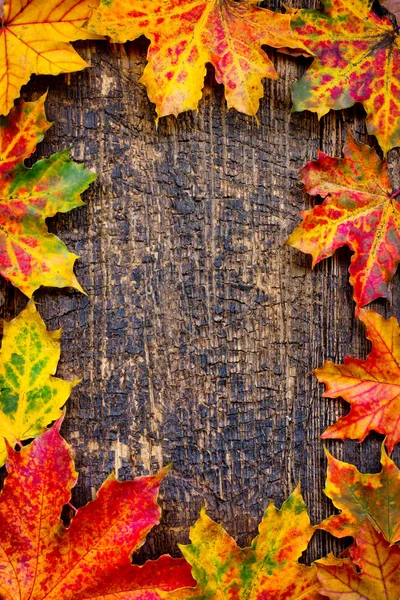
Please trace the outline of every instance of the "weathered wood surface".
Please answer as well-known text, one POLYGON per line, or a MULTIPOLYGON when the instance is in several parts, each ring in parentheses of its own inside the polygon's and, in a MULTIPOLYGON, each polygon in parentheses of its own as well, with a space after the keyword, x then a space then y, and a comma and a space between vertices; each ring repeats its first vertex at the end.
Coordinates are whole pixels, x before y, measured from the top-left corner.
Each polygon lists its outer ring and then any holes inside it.
MULTIPOLYGON (((362 326, 356 321, 347 271, 350 255, 346 249, 311 271, 309 258, 283 244, 299 220, 298 212, 311 204, 298 185, 296 169, 315 156, 318 148, 339 157, 348 122, 359 139, 366 140, 362 108, 328 115, 319 123, 312 113, 290 115, 290 83, 299 76, 307 62, 272 53, 281 80, 267 83, 257 121, 226 109, 221 88, 209 77, 198 113, 162 119, 156 129, 154 111, 139 80, 145 64, 145 41, 123 45, 95 42, 76 45, 93 68, 69 77, 35 79, 25 90, 26 99, 49 89, 47 111, 54 124, 35 156, 42 157, 72 145, 72 155, 100 174, 86 197, 88 206, 51 221, 51 228, 81 257, 76 271, 88 297, 66 290, 43 290, 34 296, 49 328, 63 327, 61 376, 84 379, 69 401, 63 432, 74 449, 80 478, 72 501, 78 506, 89 500, 113 468, 121 479, 156 471, 161 465, 173 462, 174 468, 162 488, 163 518, 141 552, 139 560, 166 552, 178 555, 177 542, 185 542, 202 505, 242 544, 249 542, 270 499, 280 504, 300 480, 314 523, 329 514, 331 506, 322 493, 326 466, 319 434, 347 409, 341 401, 321 399, 321 389, 310 372, 328 359, 340 362, 345 354, 365 357, 369 349, 362 326)), ((371 436, 363 445, 327 441, 332 453, 368 472, 378 469, 380 436, 371 436)), ((26 302, 25 297, 3 282, 2 317, 14 317, 26 302)), ((374 304, 383 315, 399 313, 399 276, 393 284, 394 302, 374 304)), ((317 535, 308 556, 313 559, 335 546, 331 538, 317 535)), ((398 176, 399 154, 389 154, 394 175, 398 176)))

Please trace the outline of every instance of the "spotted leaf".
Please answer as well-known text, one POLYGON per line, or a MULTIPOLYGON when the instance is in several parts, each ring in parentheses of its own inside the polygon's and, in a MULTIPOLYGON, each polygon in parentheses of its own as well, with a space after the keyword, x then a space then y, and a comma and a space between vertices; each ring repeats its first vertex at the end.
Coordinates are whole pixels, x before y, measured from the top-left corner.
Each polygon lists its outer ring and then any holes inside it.
POLYGON ((142 567, 132 566, 130 554, 142 545, 148 532, 159 521, 160 511, 157 500, 159 486, 165 474, 165 469, 155 476, 142 477, 131 481, 119 482, 111 475, 101 487, 95 500, 78 510, 67 529, 60 519, 61 508, 70 501, 70 492, 77 479, 68 446, 59 434, 60 421, 55 426, 19 452, 9 449, 7 464, 8 475, 0 499, 0 597, 4 600, 160 600, 159 590, 172 590, 180 586, 189 586, 193 583, 189 567, 183 559, 173 559, 166 555, 157 561, 147 563, 142 567))
POLYGON ((0 466, 4 464, 7 453, 5 439, 12 446, 41 434, 51 422, 61 417, 61 408, 69 397, 72 387, 78 382, 67 382, 54 376, 60 356, 60 341, 61 331, 47 331, 45 324, 38 313, 33 302, 29 302, 28 307, 10 322, 5 322, 0 358, 0 466))
POLYGON ((46 119, 44 111, 44 96, 36 102, 21 102, 20 106, 12 110, 8 117, 0 117, 0 273, 29 297, 42 285, 58 287, 72 286, 82 291, 73 271, 73 266, 77 257, 68 251, 65 245, 54 235, 49 233, 45 222, 46 218, 54 216, 58 212, 67 212, 76 207, 83 205, 80 195, 95 178, 94 174, 69 159, 69 150, 60 152, 47 159, 37 161, 31 169, 24 166, 24 159, 30 156, 50 125, 46 119))
POLYGON ((310 523, 305 504, 297 488, 279 511, 271 504, 267 509, 259 528, 259 534, 249 548, 241 549, 222 527, 211 520, 203 509, 199 519, 191 530, 190 537, 192 543, 187 546, 180 546, 184 556, 192 566, 192 573, 198 585, 194 590, 179 590, 162 596, 166 600, 188 600, 192 598, 214 600, 229 598, 237 600, 305 600, 320 600, 318 592, 320 586, 318 582, 315 564, 310 567, 298 563, 297 560, 306 548, 314 530, 310 523))
POLYGON ((93 14, 88 27, 94 33, 109 36, 112 42, 122 43, 144 35, 149 39, 148 62, 141 80, 146 87, 150 100, 156 104, 158 117, 196 109, 201 98, 207 62, 214 66, 217 81, 224 85, 228 106, 250 115, 255 115, 259 106, 259 101, 263 94, 262 79, 266 77, 274 79, 279 78, 271 61, 261 47, 264 43, 277 48, 299 48, 305 51, 304 46, 293 38, 290 26, 290 17, 257 7, 253 0, 237 2, 233 0, 101 0, 99 7, 93 14))
POLYGON ((354 287, 354 299, 359 306, 363 306, 380 297, 391 298, 387 283, 395 273, 400 257, 400 205, 397 198, 398 194, 391 191, 387 163, 380 160, 372 148, 356 142, 350 135, 344 149, 344 159, 332 158, 320 151, 318 160, 309 162, 299 173, 306 192, 314 196, 320 195, 325 200, 322 204, 302 213, 303 221, 288 238, 288 244, 306 253, 311 253, 313 260, 313 266, 334 253, 337 249, 347 244, 354 252, 350 268, 350 282, 354 287))
POLYGON ((373 0, 323 0, 324 13, 313 10, 292 10, 292 27, 297 37, 315 58, 312 64, 301 79, 293 85, 293 102, 295 111, 309 110, 317 113, 319 118, 330 110, 347 108, 358 102, 362 103, 367 113, 367 126, 369 133, 376 136, 382 148, 385 152, 400 144, 400 37, 391 21, 386 17, 380 18, 372 9, 373 0))

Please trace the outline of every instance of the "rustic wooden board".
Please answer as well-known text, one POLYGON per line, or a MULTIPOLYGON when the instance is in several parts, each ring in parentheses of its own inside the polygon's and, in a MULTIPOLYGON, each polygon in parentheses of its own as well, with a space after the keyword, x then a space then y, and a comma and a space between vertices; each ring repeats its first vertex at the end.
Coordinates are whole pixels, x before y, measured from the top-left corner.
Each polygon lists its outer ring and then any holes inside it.
MULTIPOLYGON (((189 529, 203 504, 242 545, 249 542, 270 499, 280 504, 300 480, 314 523, 332 510, 322 491, 326 467, 319 433, 346 410, 344 403, 320 398, 321 390, 311 372, 326 359, 341 361, 345 354, 365 357, 369 349, 362 327, 355 319, 347 270, 351 254, 346 249, 311 272, 309 258, 283 244, 299 220, 298 212, 311 204, 298 185, 296 169, 316 156, 317 149, 340 156, 347 122, 360 140, 375 142, 365 134, 362 108, 328 115, 319 123, 312 113, 290 115, 290 83, 298 77, 308 62, 272 53, 281 81, 265 83, 265 94, 257 120, 226 110, 221 87, 215 85, 210 72, 198 113, 162 119, 156 129, 154 111, 139 80, 145 64, 145 41, 120 46, 98 41, 76 45, 93 68, 67 77, 35 79, 24 91, 27 99, 49 89, 48 114, 55 122, 35 158, 72 146, 72 155, 100 174, 86 197, 87 207, 51 221, 51 228, 80 256, 76 272, 88 296, 65 290, 43 290, 34 296, 49 328, 63 327, 61 376, 82 378, 69 403, 63 432, 74 449, 80 478, 72 499, 77 506, 89 500, 113 468, 121 479, 152 472, 172 461, 174 468, 162 489, 163 519, 142 550, 138 560, 168 552, 178 555, 177 542, 187 542, 189 529)), ((337 457, 353 462, 366 472, 378 469, 380 436, 371 436, 364 444, 330 442, 326 444, 337 457)), ((2 317, 15 317, 27 300, 2 281, 2 317)), ((315 537, 307 558, 315 558, 338 545, 324 535, 315 537)), ((399 276, 393 284, 394 303, 375 302, 381 314, 399 313, 399 276)), ((391 152, 389 159, 399 186, 399 153, 391 152)))

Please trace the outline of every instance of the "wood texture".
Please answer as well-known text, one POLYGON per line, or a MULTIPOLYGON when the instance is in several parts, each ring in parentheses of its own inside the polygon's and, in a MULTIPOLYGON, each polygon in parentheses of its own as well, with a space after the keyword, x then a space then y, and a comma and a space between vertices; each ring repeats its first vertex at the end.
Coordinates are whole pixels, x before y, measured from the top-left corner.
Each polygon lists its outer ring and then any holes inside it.
MULTIPOLYGON (((283 244, 299 220, 298 212, 312 204, 299 187, 296 170, 315 156, 318 148, 339 157, 348 122, 358 139, 375 143, 366 136, 362 108, 331 114, 319 121, 311 113, 291 114, 290 83, 300 75, 307 62, 271 52, 281 80, 265 83, 265 94, 257 120, 226 110, 221 87, 214 84, 210 71, 199 111, 161 120, 156 129, 154 111, 139 80, 145 66, 145 41, 123 45, 94 42, 75 45, 92 67, 81 73, 55 78, 36 78, 25 90, 25 98, 32 98, 49 88, 47 111, 54 124, 35 158, 72 146, 72 156, 100 174, 86 197, 87 207, 52 220, 50 226, 81 258, 76 271, 88 297, 70 291, 42 290, 34 296, 49 328, 63 327, 61 376, 84 379, 69 401, 63 432, 75 451, 80 478, 72 500, 77 506, 87 502, 113 468, 121 479, 156 471, 163 464, 173 462, 174 468, 162 489, 163 520, 141 551, 138 561, 167 552, 178 555, 177 542, 187 542, 189 528, 204 503, 212 517, 223 523, 241 545, 249 542, 269 500, 280 504, 300 480, 314 523, 333 510, 322 492, 326 466, 319 434, 348 408, 339 400, 320 399, 321 389, 310 372, 328 359, 340 362, 345 354, 364 358, 369 350, 362 325, 355 320, 351 288, 348 282, 349 251, 344 250, 311 271, 309 258, 283 244)), ((380 436, 371 436, 364 444, 326 442, 335 456, 353 462, 366 472, 378 469, 380 436)), ((23 296, 2 281, 2 317, 15 316, 25 303, 23 296)), ((316 535, 307 558, 316 558, 330 549, 341 547, 325 534, 316 535)), ((386 315, 399 313, 399 275, 395 275, 393 305, 380 301, 373 306, 386 315)), ((399 152, 391 151, 389 158, 393 174, 399 178, 399 152)))

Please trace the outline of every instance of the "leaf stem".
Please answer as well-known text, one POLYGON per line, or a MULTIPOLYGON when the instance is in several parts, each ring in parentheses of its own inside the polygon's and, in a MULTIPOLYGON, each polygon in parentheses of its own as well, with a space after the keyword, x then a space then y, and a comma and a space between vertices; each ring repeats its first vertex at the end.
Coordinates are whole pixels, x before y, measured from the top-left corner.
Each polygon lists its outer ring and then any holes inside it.
POLYGON ((400 189, 399 189, 395 191, 394 191, 390 197, 391 198, 393 199, 399 196, 400 194, 400 189))

